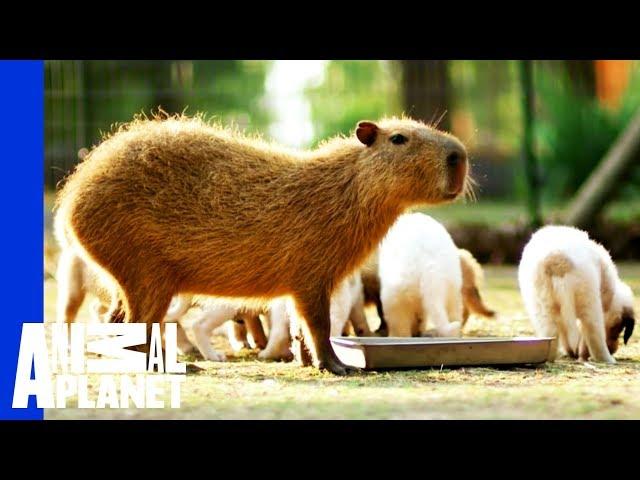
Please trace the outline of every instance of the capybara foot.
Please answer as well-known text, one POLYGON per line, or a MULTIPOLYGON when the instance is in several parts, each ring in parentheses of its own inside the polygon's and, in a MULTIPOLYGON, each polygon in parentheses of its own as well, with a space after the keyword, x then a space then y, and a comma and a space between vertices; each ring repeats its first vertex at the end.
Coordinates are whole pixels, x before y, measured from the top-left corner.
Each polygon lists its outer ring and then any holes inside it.
POLYGON ((321 360, 318 365, 318 367, 321 371, 326 370, 334 374, 341 376, 345 376, 351 373, 356 373, 360 371, 358 368, 350 366, 345 365, 336 358, 330 358, 325 360, 321 360))

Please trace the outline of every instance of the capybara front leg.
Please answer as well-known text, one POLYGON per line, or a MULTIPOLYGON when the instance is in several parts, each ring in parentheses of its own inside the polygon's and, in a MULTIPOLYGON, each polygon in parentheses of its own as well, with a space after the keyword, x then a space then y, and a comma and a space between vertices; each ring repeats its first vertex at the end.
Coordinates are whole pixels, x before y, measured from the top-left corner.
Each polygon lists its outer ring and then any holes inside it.
POLYGON ((297 300, 296 305, 303 318, 303 333, 308 333, 308 338, 312 351, 315 357, 317 367, 321 370, 327 370, 337 375, 345 375, 352 371, 357 371, 358 369, 344 365, 337 357, 330 343, 330 298, 328 294, 321 294, 317 296, 315 301, 297 300), (306 326, 308 332, 304 332, 306 326))

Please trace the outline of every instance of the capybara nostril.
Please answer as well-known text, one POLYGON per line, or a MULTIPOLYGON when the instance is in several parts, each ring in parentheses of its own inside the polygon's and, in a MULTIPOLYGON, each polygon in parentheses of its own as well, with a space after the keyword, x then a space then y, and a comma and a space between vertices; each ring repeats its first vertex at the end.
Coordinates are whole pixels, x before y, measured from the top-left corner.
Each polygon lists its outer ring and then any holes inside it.
POLYGON ((452 167, 454 167, 458 165, 460 161, 460 154, 457 152, 453 152, 448 155, 446 160, 448 165, 452 167))
POLYGON ((454 144, 449 147, 449 152, 446 157, 446 162, 449 167, 455 167, 465 162, 467 158, 465 149, 460 145, 454 144))

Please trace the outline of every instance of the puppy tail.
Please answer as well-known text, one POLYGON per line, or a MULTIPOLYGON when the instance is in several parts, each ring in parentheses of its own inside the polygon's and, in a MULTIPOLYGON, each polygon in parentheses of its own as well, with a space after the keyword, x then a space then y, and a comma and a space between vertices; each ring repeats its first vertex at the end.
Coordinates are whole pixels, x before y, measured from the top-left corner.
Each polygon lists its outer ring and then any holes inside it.
POLYGON ((484 277, 482 269, 480 265, 470 252, 464 249, 459 249, 460 262, 462 273, 462 293, 464 305, 469 311, 485 317, 494 317, 496 312, 486 306, 480 294, 479 289, 483 282, 484 277))

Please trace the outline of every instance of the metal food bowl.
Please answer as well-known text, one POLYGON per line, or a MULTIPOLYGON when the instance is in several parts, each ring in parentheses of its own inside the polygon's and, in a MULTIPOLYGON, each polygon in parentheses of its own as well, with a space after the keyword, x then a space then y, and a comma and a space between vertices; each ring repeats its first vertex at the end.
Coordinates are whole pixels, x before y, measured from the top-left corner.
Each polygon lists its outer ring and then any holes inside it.
POLYGON ((555 345, 555 338, 549 337, 478 337, 474 338, 446 337, 427 338, 399 337, 332 337, 331 340, 335 353, 344 364, 364 369, 382 369, 405 368, 471 366, 523 365, 545 363, 555 345))

